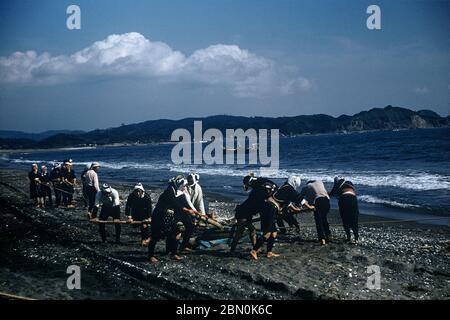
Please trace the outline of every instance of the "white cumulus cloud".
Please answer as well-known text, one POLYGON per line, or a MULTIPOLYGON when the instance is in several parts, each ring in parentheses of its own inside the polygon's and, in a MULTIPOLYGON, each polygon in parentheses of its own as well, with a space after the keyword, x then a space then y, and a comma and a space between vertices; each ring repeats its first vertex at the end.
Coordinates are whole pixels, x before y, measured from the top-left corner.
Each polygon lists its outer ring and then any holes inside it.
POLYGON ((254 54, 236 45, 229 45, 219 44, 196 50, 189 57, 173 49, 165 43, 149 40, 139 33, 132 32, 118 35, 114 34, 81 50, 69 55, 53 56, 47 52, 39 54, 34 51, 16 52, 6 57, 0 57, 0 81, 5 84, 50 85, 71 81, 81 81, 86 78, 103 77, 137 76, 156 80, 162 82, 194 82, 200 85, 224 87, 230 90, 233 95, 241 97, 263 96, 276 94, 281 95, 286 95, 301 91, 309 91, 314 84, 307 78, 282 72, 283 68, 271 60, 254 54))

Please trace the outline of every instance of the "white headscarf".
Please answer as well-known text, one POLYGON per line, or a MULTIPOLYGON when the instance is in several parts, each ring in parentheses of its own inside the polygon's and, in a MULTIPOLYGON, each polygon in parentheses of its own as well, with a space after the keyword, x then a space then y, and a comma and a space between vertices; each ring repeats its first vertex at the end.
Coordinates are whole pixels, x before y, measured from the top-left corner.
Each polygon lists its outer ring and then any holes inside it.
POLYGON ((293 175, 294 176, 290 176, 287 181, 289 185, 290 185, 295 189, 297 190, 300 187, 301 183, 301 178, 297 176, 293 175))

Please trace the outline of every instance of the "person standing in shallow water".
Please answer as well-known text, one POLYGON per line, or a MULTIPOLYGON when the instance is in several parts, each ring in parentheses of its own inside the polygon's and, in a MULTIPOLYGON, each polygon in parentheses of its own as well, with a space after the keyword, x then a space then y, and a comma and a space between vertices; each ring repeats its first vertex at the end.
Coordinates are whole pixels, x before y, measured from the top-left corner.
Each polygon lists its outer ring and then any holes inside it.
POLYGON ((301 190, 300 194, 303 199, 302 202, 308 207, 314 207, 314 217, 317 231, 318 239, 320 244, 324 245, 331 240, 331 233, 328 222, 327 217, 330 210, 330 201, 329 196, 322 181, 318 180, 313 181, 308 181, 305 187, 301 190))
POLYGON ((343 223, 344 230, 346 234, 346 241, 351 242, 351 230, 353 233, 354 239, 354 243, 357 243, 359 239, 359 230, 358 223, 359 211, 358 204, 355 187, 352 182, 345 179, 341 177, 335 177, 332 191, 330 192, 330 196, 336 196, 338 199, 338 203, 340 215, 343 223))
POLYGON ((30 199, 34 200, 35 202, 36 207, 44 207, 44 201, 41 195, 40 186, 41 188, 40 174, 38 171, 38 165, 34 163, 35 164, 32 164, 31 170, 28 175, 30 186, 30 199))

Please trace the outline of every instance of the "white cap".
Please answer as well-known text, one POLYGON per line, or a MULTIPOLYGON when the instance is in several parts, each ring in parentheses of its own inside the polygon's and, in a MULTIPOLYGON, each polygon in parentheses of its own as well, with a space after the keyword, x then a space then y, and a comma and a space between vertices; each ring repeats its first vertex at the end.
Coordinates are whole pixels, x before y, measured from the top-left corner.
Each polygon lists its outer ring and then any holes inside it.
POLYGON ((134 190, 140 190, 144 192, 145 192, 145 190, 142 184, 143 183, 138 183, 134 186, 134 190))
POLYGON ((100 167, 100 164, 97 162, 93 162, 90 167, 91 169, 96 167, 100 167))
POLYGON ((300 187, 301 183, 301 178, 298 176, 292 175, 294 176, 290 176, 287 181, 289 185, 291 185, 294 189, 298 189, 300 187))
POLYGON ((113 192, 112 191, 111 187, 107 184, 106 183, 102 185, 102 190, 107 193, 113 192))

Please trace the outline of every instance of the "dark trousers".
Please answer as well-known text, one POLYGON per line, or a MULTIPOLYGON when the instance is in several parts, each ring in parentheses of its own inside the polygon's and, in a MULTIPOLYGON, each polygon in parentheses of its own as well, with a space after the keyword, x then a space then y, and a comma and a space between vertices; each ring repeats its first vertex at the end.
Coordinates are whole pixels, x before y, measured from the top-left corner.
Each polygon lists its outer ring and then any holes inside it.
POLYGON ((149 226, 150 225, 145 224, 141 224, 140 226, 140 230, 141 240, 145 240, 149 238, 150 237, 149 226))
POLYGON ((71 205, 73 200, 73 196, 74 190, 73 186, 64 186, 62 193, 62 199, 63 205, 71 205))
POLYGON ((55 186, 57 187, 54 187, 55 200, 55 204, 56 206, 60 206, 62 202, 62 193, 59 189, 59 186, 55 186))
POLYGON ((151 227, 151 238, 148 247, 148 257, 150 258, 155 255, 155 248, 158 241, 165 239, 166 243, 166 252, 167 252, 173 255, 177 255, 177 249, 178 245, 176 237, 177 235, 176 228, 174 225, 170 230, 166 232, 162 232, 163 225, 164 221, 153 220, 151 227))
MULTIPOLYGON (((107 207, 103 206, 102 207, 99 217, 100 222, 101 221, 106 221, 110 216, 114 219, 120 219, 120 206, 107 207)), ((100 223, 99 226, 99 231, 102 241, 105 242, 106 240, 106 231, 105 224, 100 223)), ((115 235, 116 241, 120 240, 121 229, 121 225, 119 224, 114 224, 115 228, 115 235)))
POLYGON ((329 227, 329 224, 327 218, 330 208, 330 200, 325 197, 321 197, 316 199, 314 206, 315 206, 314 217, 319 241, 322 240, 328 240, 331 234, 329 227))
POLYGON ((351 194, 345 194, 340 197, 338 202, 340 215, 342 220, 347 239, 350 240, 351 236, 350 231, 352 229, 355 240, 358 240, 359 235, 358 232, 358 224, 359 210, 356 196, 351 194))
POLYGON ((258 239, 254 246, 253 245, 253 250, 258 251, 262 246, 267 241, 267 252, 271 252, 275 241, 274 233, 278 231, 277 230, 275 224, 275 220, 278 213, 278 209, 270 202, 266 202, 263 206, 260 214, 261 220, 261 227, 262 235, 258 239), (269 234, 268 238, 266 236, 269 234))
POLYGON ((253 245, 256 243, 256 230, 252 222, 252 216, 250 216, 245 219, 239 219, 236 224, 234 228, 233 237, 230 246, 230 251, 235 251, 236 247, 246 228, 248 229, 250 240, 253 245))
POLYGON ((85 208, 88 207, 88 197, 87 188, 88 186, 83 185, 82 189, 82 193, 83 203, 85 208))
POLYGON ((290 227, 294 227, 299 228, 299 224, 297 220, 294 215, 295 214, 289 213, 287 209, 283 209, 283 210, 282 214, 277 215, 277 217, 276 221, 278 226, 280 230, 280 232, 286 232, 286 228, 284 222, 287 222, 289 226, 290 227))
POLYGON ((95 200, 97 192, 96 188, 93 186, 86 186, 86 192, 88 203, 88 212, 92 212, 95 204, 95 200))
POLYGON ((48 198, 48 204, 51 205, 53 204, 52 198, 52 194, 50 186, 44 185, 42 185, 41 188, 41 194, 45 201, 45 198, 48 198))
POLYGON ((194 231, 195 227, 194 225, 192 216, 186 213, 182 212, 180 212, 177 216, 177 221, 181 222, 184 226, 185 229, 183 235, 183 240, 180 246, 181 250, 189 246, 189 241, 194 231))

